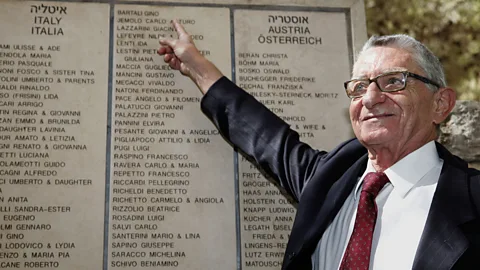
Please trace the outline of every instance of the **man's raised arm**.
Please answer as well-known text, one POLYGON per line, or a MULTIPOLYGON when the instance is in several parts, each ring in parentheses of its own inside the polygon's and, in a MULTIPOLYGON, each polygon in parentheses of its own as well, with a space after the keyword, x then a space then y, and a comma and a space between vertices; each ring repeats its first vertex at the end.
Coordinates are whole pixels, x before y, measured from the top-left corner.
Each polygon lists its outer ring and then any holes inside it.
POLYGON ((172 69, 179 70, 184 75, 189 77, 197 86, 204 95, 214 83, 223 76, 216 66, 204 57, 197 49, 190 35, 185 30, 182 25, 173 19, 172 23, 178 35, 178 39, 172 38, 162 38, 158 41, 161 45, 157 52, 161 56, 163 55, 164 60, 172 69))

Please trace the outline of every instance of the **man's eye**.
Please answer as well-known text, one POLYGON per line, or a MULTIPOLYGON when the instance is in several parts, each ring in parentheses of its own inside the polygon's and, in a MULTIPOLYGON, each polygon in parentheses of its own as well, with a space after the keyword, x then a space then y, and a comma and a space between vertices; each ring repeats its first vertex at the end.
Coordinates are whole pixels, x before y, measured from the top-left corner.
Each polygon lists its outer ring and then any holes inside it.
POLYGON ((403 80, 400 78, 394 77, 390 77, 392 78, 388 78, 387 83, 387 85, 403 85, 403 80))
POLYGON ((360 82, 356 82, 353 89, 355 91, 362 91, 366 89, 367 88, 367 84, 366 82, 358 81, 360 82))

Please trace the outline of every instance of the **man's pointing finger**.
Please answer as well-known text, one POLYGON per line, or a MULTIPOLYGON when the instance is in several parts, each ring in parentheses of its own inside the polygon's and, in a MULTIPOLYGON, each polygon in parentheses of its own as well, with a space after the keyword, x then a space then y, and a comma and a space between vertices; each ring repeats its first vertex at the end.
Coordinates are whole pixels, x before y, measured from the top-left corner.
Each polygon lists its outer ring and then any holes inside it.
POLYGON ((188 34, 182 25, 175 19, 172 22, 172 23, 175 29, 179 35, 179 37, 186 36, 188 36, 188 34))

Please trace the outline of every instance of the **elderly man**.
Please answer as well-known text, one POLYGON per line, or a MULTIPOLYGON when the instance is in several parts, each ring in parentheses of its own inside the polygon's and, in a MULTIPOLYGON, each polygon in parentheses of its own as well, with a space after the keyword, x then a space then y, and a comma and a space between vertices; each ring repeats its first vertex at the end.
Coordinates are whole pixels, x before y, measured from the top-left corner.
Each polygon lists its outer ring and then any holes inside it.
POLYGON ((446 83, 440 62, 426 47, 409 36, 401 35, 373 37, 365 44, 354 66, 352 79, 344 84, 350 103, 350 119, 356 138, 345 142, 329 152, 315 150, 300 141, 297 133, 252 97, 223 76, 215 66, 201 55, 181 25, 172 22, 179 35, 177 39, 161 39, 158 52, 171 67, 190 77, 204 94, 201 105, 204 112, 215 124, 223 136, 252 159, 299 203, 297 213, 283 263, 283 269, 378 269, 480 269, 480 172, 469 168, 465 162, 434 141, 437 135, 437 126, 449 115, 455 104, 455 93, 446 83))

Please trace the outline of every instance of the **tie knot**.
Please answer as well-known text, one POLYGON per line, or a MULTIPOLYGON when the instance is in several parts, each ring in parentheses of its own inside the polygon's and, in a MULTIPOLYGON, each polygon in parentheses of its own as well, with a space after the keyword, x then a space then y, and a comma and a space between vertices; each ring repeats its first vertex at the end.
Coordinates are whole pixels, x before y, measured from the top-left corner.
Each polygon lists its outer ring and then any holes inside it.
POLYGON ((385 184, 389 182, 389 180, 385 173, 381 172, 370 172, 365 176, 363 185, 362 190, 367 192, 376 197, 385 184))

